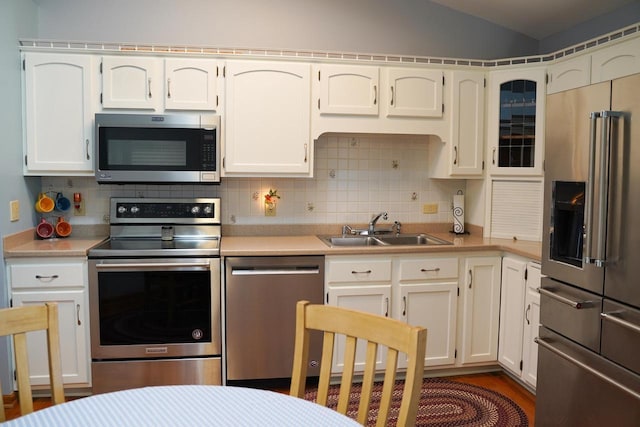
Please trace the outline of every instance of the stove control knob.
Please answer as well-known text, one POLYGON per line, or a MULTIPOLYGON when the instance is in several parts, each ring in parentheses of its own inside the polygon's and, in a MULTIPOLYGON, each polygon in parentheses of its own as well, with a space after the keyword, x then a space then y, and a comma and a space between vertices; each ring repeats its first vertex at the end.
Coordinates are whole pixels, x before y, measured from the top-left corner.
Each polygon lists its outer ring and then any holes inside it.
POLYGON ((211 205, 206 205, 204 208, 204 210, 205 214, 210 215, 212 214, 212 209, 211 205))
POLYGON ((130 210, 132 214, 137 214, 140 210, 140 208, 136 206, 132 206, 130 210))
POLYGON ((200 211, 200 207, 198 206, 194 206, 191 208, 191 212, 193 215, 197 215, 200 211))
POLYGON ((123 214, 126 213, 127 209, 125 206, 118 206, 117 211, 119 214, 123 214))

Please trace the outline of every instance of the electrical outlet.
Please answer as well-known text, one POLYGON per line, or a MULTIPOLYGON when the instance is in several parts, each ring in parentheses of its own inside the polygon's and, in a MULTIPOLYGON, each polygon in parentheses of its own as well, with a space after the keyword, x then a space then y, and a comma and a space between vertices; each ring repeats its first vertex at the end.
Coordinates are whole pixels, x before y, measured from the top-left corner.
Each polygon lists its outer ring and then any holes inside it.
POLYGON ((10 221, 14 222, 19 220, 20 217, 19 212, 19 200, 14 200, 10 201, 10 221))
POLYGON ((74 203, 73 215, 76 216, 85 216, 85 203, 84 199, 74 203))
POLYGON ((424 204, 423 207, 423 214, 434 214, 438 213, 438 205, 436 204, 424 204))

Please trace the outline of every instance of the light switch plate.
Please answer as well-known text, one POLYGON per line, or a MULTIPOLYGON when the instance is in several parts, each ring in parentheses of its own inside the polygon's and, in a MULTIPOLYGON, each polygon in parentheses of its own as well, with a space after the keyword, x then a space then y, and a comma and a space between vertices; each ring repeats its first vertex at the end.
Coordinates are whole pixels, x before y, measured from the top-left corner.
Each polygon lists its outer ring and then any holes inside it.
POLYGON ((10 201, 10 221, 14 222, 19 220, 20 216, 19 211, 19 200, 14 200, 10 201))

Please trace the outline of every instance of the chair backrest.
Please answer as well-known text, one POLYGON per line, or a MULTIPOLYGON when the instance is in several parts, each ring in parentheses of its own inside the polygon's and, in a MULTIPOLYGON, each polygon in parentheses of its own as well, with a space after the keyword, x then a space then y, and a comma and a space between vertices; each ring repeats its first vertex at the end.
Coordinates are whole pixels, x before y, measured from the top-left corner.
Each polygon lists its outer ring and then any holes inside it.
POLYGON ((370 403, 376 368, 376 358, 379 344, 387 347, 387 355, 383 388, 376 426, 386 426, 391 404, 399 351, 408 356, 402 400, 398 417, 397 426, 410 426, 415 424, 424 370, 424 359, 426 348, 427 330, 421 327, 415 327, 400 321, 364 312, 326 305, 313 305, 306 301, 297 302, 295 348, 290 395, 304 398, 307 372, 310 330, 319 330, 324 332, 323 347, 317 397, 317 403, 326 406, 328 394, 335 339, 336 335, 344 335, 346 339, 344 363, 337 408, 338 412, 346 414, 348 406, 354 374, 356 347, 358 339, 366 340, 366 361, 362 379, 362 389, 358 409, 357 421, 361 424, 366 424, 370 403))
MULTIPOLYGON (((23 415, 33 412, 33 405, 31 387, 30 383, 26 333, 31 331, 46 330, 49 368, 53 404, 63 403, 65 401, 62 377, 58 313, 58 307, 56 303, 51 302, 43 305, 0 309, 0 336, 13 336, 17 382, 21 414, 23 415)), ((0 421, 5 421, 4 409, 0 413, 0 421)))

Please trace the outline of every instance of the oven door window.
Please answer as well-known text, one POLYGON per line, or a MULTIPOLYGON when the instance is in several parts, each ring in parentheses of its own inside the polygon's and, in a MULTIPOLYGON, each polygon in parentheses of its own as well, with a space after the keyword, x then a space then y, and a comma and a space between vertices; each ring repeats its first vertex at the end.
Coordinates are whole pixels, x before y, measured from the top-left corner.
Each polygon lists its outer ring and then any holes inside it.
POLYGON ((113 345, 211 342, 211 288, 209 271, 153 271, 123 272, 99 272, 100 342, 103 346, 113 345))

